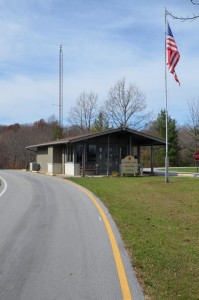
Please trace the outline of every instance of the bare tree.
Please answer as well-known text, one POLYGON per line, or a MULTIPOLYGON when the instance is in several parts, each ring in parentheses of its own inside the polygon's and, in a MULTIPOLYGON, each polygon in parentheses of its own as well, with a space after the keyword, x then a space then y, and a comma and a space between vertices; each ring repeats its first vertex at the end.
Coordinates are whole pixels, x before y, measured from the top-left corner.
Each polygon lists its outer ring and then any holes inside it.
POLYGON ((150 114, 144 114, 146 107, 146 98, 144 93, 135 85, 130 83, 128 87, 126 85, 125 77, 117 82, 114 86, 110 88, 107 101, 105 103, 105 108, 109 116, 109 121, 111 125, 118 127, 122 126, 123 127, 129 127, 139 129, 143 127, 144 123, 148 119, 150 114))
POLYGON ((25 150, 27 145, 42 143, 54 139, 52 140, 62 137, 62 129, 59 125, 57 120, 53 117, 50 117, 47 123, 44 119, 40 120, 28 125, 21 125, 17 123, 12 125, 6 126, 0 126, 0 168, 26 168, 30 161, 34 161, 35 157, 34 152, 25 150))
POLYGON ((93 92, 87 93, 89 92, 83 91, 77 99, 76 104, 72 106, 69 112, 69 117, 68 119, 70 123, 74 125, 78 125, 82 131, 85 127, 90 133, 91 127, 95 119, 97 110, 97 99, 98 99, 97 95, 93 92))
POLYGON ((194 140, 195 144, 195 150, 196 152, 199 148, 199 96, 198 99, 193 99, 188 101, 189 114, 188 121, 188 125, 187 125, 192 136, 194 140))
POLYGON ((194 163, 193 157, 193 153, 195 150, 195 142, 193 137, 194 136, 190 134, 190 129, 187 125, 183 125, 179 127, 179 135, 180 149, 181 147, 180 154, 180 164, 183 165, 189 166, 193 166, 193 161, 194 163))
MULTIPOLYGON (((174 19, 176 19, 184 21, 190 20, 191 21, 196 19, 199 18, 199 12, 198 14, 194 14, 193 12, 193 16, 189 17, 191 16, 184 16, 186 17, 180 16, 178 16, 174 15, 170 12, 166 10, 167 15, 169 15, 174 19)), ((194 5, 199 6, 199 3, 192 0, 189 1, 194 5)))

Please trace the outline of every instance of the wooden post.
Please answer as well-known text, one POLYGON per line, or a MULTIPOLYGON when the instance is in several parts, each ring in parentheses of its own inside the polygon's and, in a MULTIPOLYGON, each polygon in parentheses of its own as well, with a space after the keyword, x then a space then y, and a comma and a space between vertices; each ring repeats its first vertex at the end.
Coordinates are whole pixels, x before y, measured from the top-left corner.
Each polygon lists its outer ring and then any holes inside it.
POLYGON ((83 150, 83 154, 82 169, 82 176, 85 177, 85 171, 86 157, 86 144, 84 141, 83 150))
POLYGON ((151 148, 151 175, 154 175, 154 166, 153 168, 154 162, 154 146, 152 143, 151 148))
POLYGON ((109 139, 109 135, 108 134, 108 139, 107 152, 107 176, 109 176, 109 156, 110 146, 109 142, 110 143, 109 139))

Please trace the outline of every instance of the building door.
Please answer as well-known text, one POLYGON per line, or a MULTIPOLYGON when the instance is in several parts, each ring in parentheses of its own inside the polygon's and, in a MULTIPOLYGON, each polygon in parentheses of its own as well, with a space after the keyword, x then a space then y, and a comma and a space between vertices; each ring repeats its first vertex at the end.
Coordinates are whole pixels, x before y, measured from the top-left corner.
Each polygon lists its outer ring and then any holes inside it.
POLYGON ((97 156, 97 166, 98 174, 107 174, 108 161, 109 163, 109 174, 110 174, 114 171, 120 172, 119 171, 119 163, 120 159, 119 158, 119 154, 118 147, 114 146, 109 148, 109 159, 108 156, 108 149, 107 145, 105 146, 100 146, 98 147, 97 156))

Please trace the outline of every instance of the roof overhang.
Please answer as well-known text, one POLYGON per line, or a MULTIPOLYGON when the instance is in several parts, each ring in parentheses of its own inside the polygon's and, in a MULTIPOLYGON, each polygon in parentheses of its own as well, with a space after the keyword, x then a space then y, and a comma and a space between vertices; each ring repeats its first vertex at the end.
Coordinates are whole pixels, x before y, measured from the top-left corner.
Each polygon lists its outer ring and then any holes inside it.
POLYGON ((67 144, 71 144, 75 143, 88 141, 92 139, 99 138, 105 136, 110 136, 115 134, 120 135, 127 135, 136 141, 136 144, 142 146, 148 146, 152 145, 157 146, 165 146, 165 141, 159 138, 157 138, 153 136, 127 128, 116 128, 118 129, 113 129, 105 131, 92 134, 88 134, 79 136, 71 137, 58 140, 40 144, 28 146, 27 145, 26 149, 34 151, 37 151, 38 148, 53 146, 67 144))

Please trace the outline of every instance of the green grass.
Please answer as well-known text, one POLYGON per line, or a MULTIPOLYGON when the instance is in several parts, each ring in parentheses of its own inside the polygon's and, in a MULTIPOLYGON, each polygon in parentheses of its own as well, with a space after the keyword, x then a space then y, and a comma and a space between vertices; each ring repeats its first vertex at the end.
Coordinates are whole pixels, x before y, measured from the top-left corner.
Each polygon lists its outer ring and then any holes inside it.
POLYGON ((165 299, 169 300, 182 299, 199 299, 199 179, 195 178, 180 178, 176 177, 170 178, 170 183, 165 185, 164 178, 156 177, 120 178, 89 178, 71 179, 74 181, 86 187, 95 193, 103 202, 108 208, 118 227, 127 248, 128 252, 131 257, 139 279, 146 295, 151 299, 165 299))

